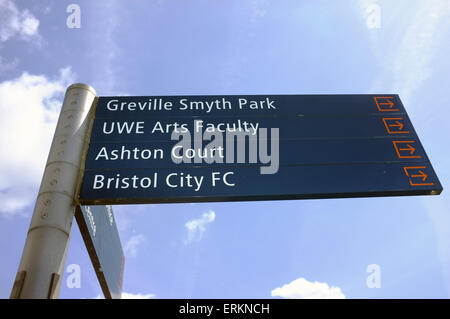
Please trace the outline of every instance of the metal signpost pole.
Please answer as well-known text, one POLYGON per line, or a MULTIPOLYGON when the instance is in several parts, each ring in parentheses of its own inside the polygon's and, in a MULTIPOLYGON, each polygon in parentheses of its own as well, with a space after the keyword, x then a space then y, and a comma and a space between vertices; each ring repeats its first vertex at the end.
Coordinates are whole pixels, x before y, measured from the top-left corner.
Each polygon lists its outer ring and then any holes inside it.
POLYGON ((74 200, 79 174, 82 164, 83 151, 90 126, 91 108, 96 97, 96 93, 93 88, 85 84, 73 84, 67 89, 55 132, 35 206, 24 249, 10 298, 57 298, 64 268, 65 256, 67 250, 75 209, 74 200))

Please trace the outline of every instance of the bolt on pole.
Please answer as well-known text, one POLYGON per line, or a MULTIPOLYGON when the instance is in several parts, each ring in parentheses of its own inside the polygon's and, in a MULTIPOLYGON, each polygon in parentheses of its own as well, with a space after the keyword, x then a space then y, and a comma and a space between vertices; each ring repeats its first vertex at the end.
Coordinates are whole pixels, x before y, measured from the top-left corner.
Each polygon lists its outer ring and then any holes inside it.
POLYGON ((96 91, 87 84, 73 84, 67 88, 44 172, 18 270, 11 293, 10 298, 31 299, 58 298, 60 286, 64 269, 65 258, 69 242, 71 227, 73 222, 75 209, 75 199, 80 173, 83 167, 83 154, 91 125, 92 113, 92 106, 96 98, 96 91))

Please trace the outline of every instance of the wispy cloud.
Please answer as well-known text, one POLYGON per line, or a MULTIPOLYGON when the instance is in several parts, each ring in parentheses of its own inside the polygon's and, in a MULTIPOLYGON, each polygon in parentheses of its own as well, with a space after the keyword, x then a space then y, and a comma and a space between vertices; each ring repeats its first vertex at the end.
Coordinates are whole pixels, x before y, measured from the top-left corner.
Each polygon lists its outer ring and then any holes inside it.
POLYGON ((247 2, 250 8, 251 14, 251 19, 250 17, 251 22, 254 22, 266 16, 267 12, 267 0, 251 0, 247 2))
POLYGON ((345 295, 344 295, 339 287, 331 287, 326 283, 316 282, 318 281, 311 282, 303 278, 299 278, 291 282, 275 289, 271 291, 271 297, 280 297, 288 299, 345 299, 345 295))
POLYGON ((206 225, 213 222, 214 221, 216 216, 214 211, 210 210, 209 212, 203 213, 201 217, 196 219, 191 220, 186 223, 185 226, 186 227, 188 232, 187 236, 187 240, 185 240, 185 244, 188 244, 194 241, 200 241, 203 235, 206 230, 206 225))
POLYGON ((131 237, 126 243, 124 248, 125 250, 125 255, 131 257, 137 257, 139 246, 141 246, 146 240, 145 236, 143 234, 139 234, 131 237))
MULTIPOLYGON (((373 51, 378 60, 379 73, 374 83, 371 91, 376 92, 382 91, 399 93, 404 101, 408 101, 413 93, 433 74, 433 61, 440 41, 445 41, 443 34, 446 29, 443 24, 448 25, 450 18, 450 8, 448 0, 418 1, 407 1, 377 2, 381 10, 381 28, 366 31, 371 38, 373 51)), ((366 7, 378 1, 365 0, 358 1, 363 16, 367 16, 366 7)))
POLYGON ((0 156, 0 200, 2 204, 0 208, 0 215, 13 215, 32 204, 37 194, 39 182, 42 177, 46 159, 62 103, 63 94, 66 88, 75 78, 70 68, 60 69, 60 75, 54 80, 42 75, 32 75, 25 72, 20 77, 0 83, 0 148, 5 156, 0 156))
MULTIPOLYGON (((89 12, 95 12, 95 14, 87 17, 96 21, 93 25, 94 32, 91 33, 89 40, 96 49, 89 53, 92 59, 92 64, 95 66, 96 72, 93 79, 93 83, 89 83, 98 91, 100 95, 127 95, 122 93, 122 88, 119 93, 117 86, 117 66, 121 64, 117 62, 118 54, 121 50, 117 42, 116 32, 119 27, 121 10, 121 1, 113 0, 94 2, 89 3, 89 9, 82 7, 82 14, 89 14, 89 12)), ((123 85, 123 78, 121 81, 123 85)))
POLYGON ((20 59, 16 58, 10 62, 5 61, 1 55, 0 58, 0 73, 13 69, 18 65, 20 59))
POLYGON ((0 0, 0 42, 4 42, 15 36, 19 36, 21 38, 25 40, 35 40, 39 39, 39 35, 38 31, 39 25, 39 20, 32 14, 27 10, 19 10, 15 3, 10 0, 0 0))

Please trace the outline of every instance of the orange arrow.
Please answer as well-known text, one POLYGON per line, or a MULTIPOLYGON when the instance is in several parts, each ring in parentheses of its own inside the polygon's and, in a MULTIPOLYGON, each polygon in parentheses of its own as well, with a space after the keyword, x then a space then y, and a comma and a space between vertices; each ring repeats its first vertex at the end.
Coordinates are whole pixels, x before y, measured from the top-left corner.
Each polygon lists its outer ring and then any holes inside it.
POLYGON ((420 172, 420 175, 411 175, 411 177, 422 177, 422 180, 424 183, 427 178, 427 173, 426 175, 423 171, 419 170, 417 171, 420 172))
POLYGON ((411 155, 415 152, 415 148, 413 147, 409 144, 406 145, 409 147, 405 148, 401 148, 398 150, 405 151, 410 151, 410 155, 411 155))
POLYGON ((391 100, 386 100, 388 101, 384 103, 380 103, 380 105, 389 105, 389 108, 391 108, 395 105, 394 104, 391 100))
POLYGON ((398 127, 398 131, 401 131, 403 129, 404 125, 404 124, 398 121, 395 121, 396 124, 389 124, 390 127, 398 127))

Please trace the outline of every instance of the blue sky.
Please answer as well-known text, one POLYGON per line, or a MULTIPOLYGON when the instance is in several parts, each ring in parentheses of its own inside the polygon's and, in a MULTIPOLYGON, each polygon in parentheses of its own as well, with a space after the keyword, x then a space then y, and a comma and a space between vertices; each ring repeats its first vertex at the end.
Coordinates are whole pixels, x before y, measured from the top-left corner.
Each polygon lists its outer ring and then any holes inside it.
MULTIPOLYGON (((279 201, 258 202, 113 206, 126 257, 124 289, 127 297, 164 298, 269 298, 273 297, 420 298, 449 298, 450 291, 450 199, 445 188, 450 181, 448 140, 450 136, 448 82, 450 71, 450 4, 447 0, 273 1, 264 0, 192 1, 102 1, 0 0, 0 147, 2 154, 0 162, 0 298, 8 298, 15 277, 65 87, 77 81, 91 84, 99 95, 138 95, 394 93, 399 94, 444 188, 441 196, 279 201), (73 2, 81 7, 81 29, 68 29, 66 8, 73 2), (366 268, 372 264, 379 264, 381 288, 368 288, 366 268), (380 26, 375 28, 367 21, 372 17, 374 6, 380 9, 380 26)), ((61 290, 61 298, 93 298, 102 294, 78 229, 74 223, 66 266, 77 263, 81 269, 81 288, 68 288, 66 271, 61 290)))

